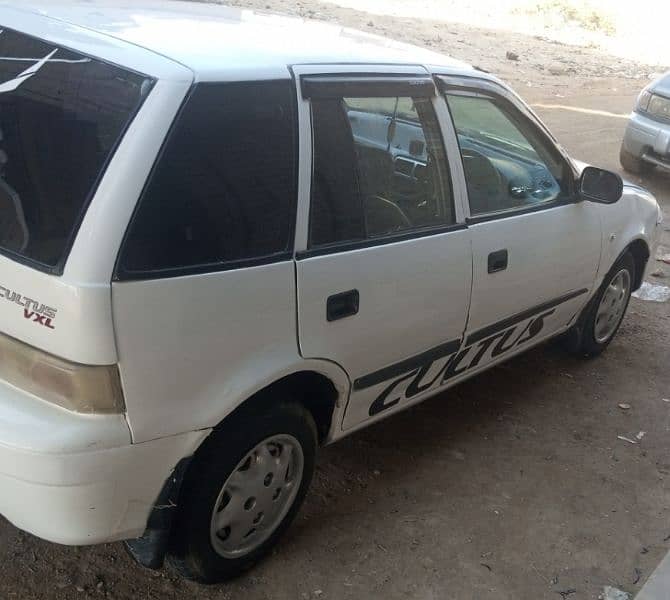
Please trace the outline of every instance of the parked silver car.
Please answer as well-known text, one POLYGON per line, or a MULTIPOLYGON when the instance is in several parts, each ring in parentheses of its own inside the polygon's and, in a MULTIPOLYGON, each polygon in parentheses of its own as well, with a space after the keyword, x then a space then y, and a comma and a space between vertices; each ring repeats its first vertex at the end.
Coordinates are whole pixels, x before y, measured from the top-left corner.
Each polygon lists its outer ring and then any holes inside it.
POLYGON ((620 152, 620 163, 626 171, 637 174, 648 172, 656 166, 670 170, 670 70, 645 88, 640 94, 626 129, 620 152))

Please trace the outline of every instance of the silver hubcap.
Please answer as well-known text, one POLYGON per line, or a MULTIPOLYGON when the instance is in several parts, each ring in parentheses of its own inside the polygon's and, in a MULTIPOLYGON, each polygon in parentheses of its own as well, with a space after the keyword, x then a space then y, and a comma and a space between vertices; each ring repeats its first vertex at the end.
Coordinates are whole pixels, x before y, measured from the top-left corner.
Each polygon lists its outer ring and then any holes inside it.
POLYGON ((612 336, 622 319, 630 291, 630 275, 627 269, 623 269, 615 275, 606 289, 600 302, 596 315, 594 331, 594 337, 598 343, 604 343, 612 336))
POLYGON ((293 436, 282 434, 270 437, 262 441, 241 460, 226 481, 217 499, 211 516, 210 537, 214 550, 225 558, 238 558, 255 550, 271 535, 282 521, 292 505, 299 489, 304 467, 304 458, 301 445, 293 436))

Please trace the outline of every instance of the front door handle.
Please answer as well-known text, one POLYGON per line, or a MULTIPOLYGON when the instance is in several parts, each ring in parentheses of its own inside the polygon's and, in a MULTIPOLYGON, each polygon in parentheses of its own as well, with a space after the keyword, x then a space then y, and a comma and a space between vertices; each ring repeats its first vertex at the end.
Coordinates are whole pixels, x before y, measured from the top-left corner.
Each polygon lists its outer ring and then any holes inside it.
POLYGON ((333 321, 357 314, 359 310, 359 293, 357 289, 351 290, 332 295, 327 300, 327 321, 333 321))
POLYGON ((507 249, 503 249, 490 253, 488 256, 488 274, 493 273, 505 270, 508 265, 508 253, 507 249))

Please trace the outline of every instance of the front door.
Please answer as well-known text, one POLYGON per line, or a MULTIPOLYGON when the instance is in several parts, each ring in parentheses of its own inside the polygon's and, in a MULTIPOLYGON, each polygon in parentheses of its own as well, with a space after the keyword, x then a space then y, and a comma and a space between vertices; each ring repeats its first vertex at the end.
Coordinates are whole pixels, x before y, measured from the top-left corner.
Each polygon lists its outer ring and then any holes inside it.
POLYGON ((392 380, 414 373, 424 364, 455 352, 460 347, 467 316, 471 284, 471 254, 469 233, 463 221, 462 208, 455 199, 439 123, 449 123, 445 102, 436 93, 432 79, 421 69, 412 75, 390 73, 377 76, 335 73, 296 70, 299 82, 299 115, 302 130, 301 140, 302 170, 312 174, 311 181, 303 181, 301 205, 305 213, 303 237, 299 218, 296 246, 305 248, 296 254, 300 348, 303 356, 333 360, 344 368, 352 380, 352 390, 343 425, 347 429, 406 405, 407 398, 380 396, 392 380))
POLYGON ((570 166, 553 143, 523 110, 523 106, 492 92, 490 86, 484 90, 446 89, 446 97, 459 142, 468 194, 470 216, 468 220, 473 249, 473 290, 465 343, 459 354, 463 368, 481 368, 492 361, 519 350, 565 327, 585 303, 595 280, 601 249, 600 221, 593 203, 574 201, 574 175, 570 166))

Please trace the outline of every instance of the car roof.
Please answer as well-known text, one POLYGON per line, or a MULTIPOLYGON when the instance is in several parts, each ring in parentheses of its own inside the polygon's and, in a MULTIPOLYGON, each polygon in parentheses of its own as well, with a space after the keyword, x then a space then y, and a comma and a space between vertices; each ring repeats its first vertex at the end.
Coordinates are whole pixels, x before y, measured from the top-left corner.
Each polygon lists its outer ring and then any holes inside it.
POLYGON ((461 72, 473 69, 467 64, 431 51, 337 25, 213 4, 165 0, 23 0, 20 5, 10 3, 12 9, 28 12, 80 27, 140 47, 184 65, 194 72, 196 80, 225 80, 233 77, 256 78, 287 77, 289 65, 340 63, 411 65, 437 65, 461 72))

